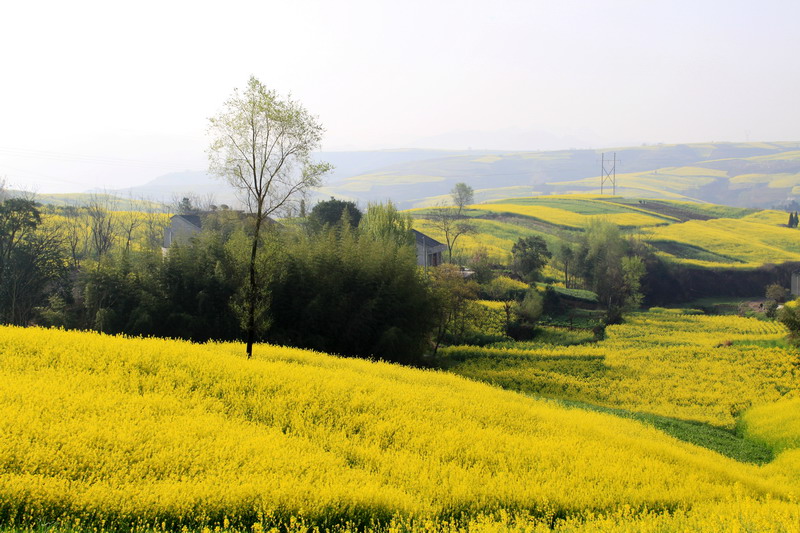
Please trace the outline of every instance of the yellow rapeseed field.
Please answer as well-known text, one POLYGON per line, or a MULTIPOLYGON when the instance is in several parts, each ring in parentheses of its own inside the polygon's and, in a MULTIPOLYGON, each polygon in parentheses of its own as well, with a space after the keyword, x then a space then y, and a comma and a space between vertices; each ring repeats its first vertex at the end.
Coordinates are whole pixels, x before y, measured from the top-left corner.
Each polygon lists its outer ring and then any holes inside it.
MULTIPOLYGON (((245 360, 241 344, 197 344, 159 339, 130 339, 90 333, 1 327, 0 342, 0 525, 7 527, 55 527, 74 530, 214 528, 260 531, 273 527, 299 531, 309 528, 477 531, 523 530, 600 531, 728 530, 751 528, 791 531, 800 516, 796 498, 800 483, 773 468, 744 464, 672 438, 648 426, 609 415, 566 408, 451 375, 267 345, 256 346, 254 360, 245 360)), ((748 326, 748 334, 779 334, 766 326, 748 326)), ((637 331, 618 331, 630 346, 637 342, 637 331)), ((684 350, 696 349, 688 340, 672 339, 684 350)), ((751 367, 736 370, 744 377, 751 367)))
POLYGON ((784 224, 788 215, 777 214, 773 211, 766 211, 740 219, 723 218, 704 221, 694 220, 679 224, 646 229, 643 234, 646 240, 666 240, 698 246, 711 252, 738 260, 739 263, 718 263, 706 261, 684 259, 680 261, 706 267, 724 267, 753 268, 766 263, 778 263, 788 261, 800 261, 800 242, 798 230, 779 226, 777 222, 779 217, 784 224))
POLYGON ((573 346, 546 346, 522 349, 504 348, 451 347, 441 350, 444 355, 465 359, 456 370, 459 374, 499 384, 507 388, 553 397, 587 402, 611 407, 699 421, 732 428, 739 414, 751 406, 770 404, 787 396, 800 395, 800 357, 797 352, 769 345, 786 336, 786 330, 778 323, 733 316, 702 316, 663 311, 637 314, 628 318, 625 324, 607 327, 607 339, 598 343, 573 346))
POLYGON ((583 228, 593 219, 602 219, 624 227, 654 226, 667 223, 664 219, 653 216, 639 210, 630 210, 626 212, 591 215, 586 215, 559 208, 540 205, 519 205, 508 203, 492 203, 488 204, 477 204, 471 207, 479 209, 501 213, 507 213, 534 218, 554 225, 572 228, 583 228))

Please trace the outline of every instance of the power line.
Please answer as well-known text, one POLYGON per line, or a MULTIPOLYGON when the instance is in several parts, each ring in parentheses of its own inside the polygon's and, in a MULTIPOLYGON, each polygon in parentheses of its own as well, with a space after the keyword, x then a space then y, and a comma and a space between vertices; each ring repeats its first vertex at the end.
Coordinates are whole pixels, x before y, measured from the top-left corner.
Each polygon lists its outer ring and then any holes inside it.
POLYGON ((617 164, 616 154, 614 151, 612 160, 608 162, 610 166, 607 169, 607 161, 605 158, 605 153, 602 153, 601 158, 601 195, 604 194, 604 187, 607 182, 611 185, 613 193, 611 194, 616 195, 616 162, 617 164))

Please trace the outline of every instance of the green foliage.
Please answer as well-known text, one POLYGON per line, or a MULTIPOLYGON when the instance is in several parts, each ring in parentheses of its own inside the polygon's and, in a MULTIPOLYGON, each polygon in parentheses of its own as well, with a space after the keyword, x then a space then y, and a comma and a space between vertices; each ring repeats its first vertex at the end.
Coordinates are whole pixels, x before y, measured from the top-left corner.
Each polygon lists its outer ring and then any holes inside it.
POLYGON ((530 289, 525 294, 524 298, 520 301, 515 301, 511 308, 513 319, 508 326, 508 335, 517 340, 524 340, 532 338, 535 334, 536 325, 542 315, 544 307, 544 299, 541 293, 535 289, 530 289))
POLYGON ((777 313, 776 318, 787 327, 790 333, 790 336, 794 342, 797 342, 800 337, 800 298, 786 303, 777 313))
POLYGON ((309 216, 309 222, 314 229, 318 230, 327 226, 336 226, 341 224, 345 216, 351 226, 358 226, 363 215, 354 202, 339 200, 331 197, 331 199, 317 203, 313 208, 309 216))
POLYGON ((789 290, 783 286, 777 283, 774 283, 767 286, 765 291, 765 295, 768 300, 772 300, 778 303, 782 303, 786 302, 790 295, 789 290))
POLYGON ((616 323, 620 321, 623 311, 636 309, 642 302, 641 281, 646 271, 643 260, 634 254, 632 243, 624 239, 616 225, 601 221, 593 221, 587 227, 576 248, 575 257, 575 272, 597 296, 599 301, 607 310, 607 323, 616 323))
MULTIPOLYGON (((197 236, 189 246, 172 246, 165 258, 158 252, 136 252, 108 255, 102 262, 85 265, 77 281, 82 294, 81 309, 72 311, 71 322, 83 327, 111 333, 173 337, 202 341, 213 339, 228 340, 240 338, 239 324, 231 306, 234 296, 244 284, 241 265, 245 259, 237 260, 230 252, 219 233, 206 231, 197 236)), ((240 232, 238 239, 247 246, 247 238, 240 232)))
MULTIPOLYGON (((552 289, 559 297, 589 303, 598 303, 598 298, 594 292, 587 290, 581 289, 558 287, 560 286, 547 285, 546 287, 552 289)), ((540 283, 536 285, 540 287, 544 284, 540 283)))
POLYGON ((362 232, 379 242, 394 242, 399 245, 414 245, 414 237, 412 233, 412 219, 409 214, 398 211, 393 203, 390 201, 385 204, 379 203, 369 203, 367 210, 360 223, 359 228, 362 232))
POLYGON ((273 249, 267 260, 275 274, 267 282, 271 304, 271 325, 266 337, 270 341, 339 354, 407 362, 417 361, 425 350, 434 321, 434 306, 427 285, 416 267, 415 251, 412 247, 398 244, 391 239, 380 240, 345 227, 342 231, 326 230, 313 238, 301 235, 281 237, 280 246, 273 249))
POLYGON ((35 202, 20 198, 9 198, 0 203, 0 322, 21 325, 26 325, 35 318, 37 308, 45 304, 50 293, 64 290, 66 275, 66 259, 61 246, 61 235, 52 229, 41 227, 42 218, 35 202))
POLYGON ((535 325, 541 316, 543 311, 544 298, 540 292, 534 289, 530 289, 525 295, 523 299, 514 306, 513 310, 514 314, 521 323, 531 326, 535 325))
POLYGON ((747 462, 757 464, 764 464, 770 462, 773 458, 773 452, 763 444, 744 437, 735 431, 696 421, 687 420, 659 415, 600 406, 575 401, 563 400, 557 400, 562 405, 597 412, 607 413, 624 418, 636 420, 656 428, 677 439, 710 449, 741 462, 747 462))
POLYGON ((256 262, 262 223, 272 214, 286 211, 307 189, 320 185, 322 176, 332 168, 328 163, 312 161, 312 152, 320 147, 324 129, 317 119, 300 104, 290 98, 282 99, 275 91, 267 89, 257 78, 251 76, 245 90, 240 93, 236 88, 219 114, 211 118, 209 130, 212 140, 209 150, 210 171, 246 194, 248 206, 255 217, 250 257, 247 268, 249 277, 245 295, 247 343, 246 350, 249 359, 252 355, 252 347, 256 334, 256 316, 265 304, 259 299, 260 289, 257 284, 256 262))
POLYGON ((539 236, 529 236, 531 237, 520 238, 513 246, 511 250, 512 254, 512 270, 524 279, 530 281, 535 281, 539 279, 542 269, 553 255, 548 249, 547 245, 543 238, 539 236))
POLYGON ((475 272, 474 277, 475 281, 482 285, 489 283, 494 279, 495 275, 493 264, 485 247, 480 247, 474 250, 468 262, 468 267, 475 272))
POLYGON ((529 288, 527 284, 513 279, 506 276, 498 276, 487 283, 483 284, 481 288, 482 293, 486 295, 489 299, 502 301, 511 300, 515 300, 523 298, 529 288))
POLYGON ((459 216, 466 205, 472 204, 474 200, 474 192, 471 186, 459 181, 452 189, 451 194, 454 204, 458 209, 459 216))
POLYGON ((539 348, 543 345, 568 346, 590 343, 595 341, 594 336, 590 330, 584 329, 572 329, 565 327, 540 326, 536 330, 535 334, 532 340, 528 341, 509 341, 492 344, 491 348, 526 349, 532 349, 539 348))
POLYGON ((453 343, 462 343, 469 330, 470 313, 479 290, 478 284, 474 281, 465 279, 458 267, 450 264, 443 264, 428 270, 432 289, 436 304, 435 308, 436 312, 435 318, 436 326, 433 352, 435 356, 441 342, 453 343))

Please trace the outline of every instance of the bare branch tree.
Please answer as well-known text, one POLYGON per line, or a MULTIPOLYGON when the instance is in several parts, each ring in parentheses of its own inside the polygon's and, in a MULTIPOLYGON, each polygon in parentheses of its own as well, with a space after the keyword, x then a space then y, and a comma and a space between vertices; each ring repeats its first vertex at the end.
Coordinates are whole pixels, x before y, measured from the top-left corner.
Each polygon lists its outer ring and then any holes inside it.
POLYGON ((311 152, 319 148, 324 130, 317 118, 309 114, 302 105, 289 98, 282 100, 275 91, 269 90, 255 77, 251 77, 245 90, 241 92, 236 89, 219 114, 210 119, 209 132, 212 138, 209 150, 210 172, 227 180, 242 194, 251 213, 255 215, 255 225, 249 265, 249 286, 246 305, 247 357, 251 357, 255 333, 255 316, 259 298, 257 289, 256 262, 261 226, 268 216, 282 213, 308 189, 319 185, 324 174, 332 168, 328 163, 312 163, 311 152))
POLYGON ((163 245, 164 232, 168 222, 166 214, 168 206, 160 206, 155 202, 144 198, 140 198, 140 202, 143 206, 144 215, 143 220, 145 236, 145 244, 149 250, 156 250, 163 245))
POLYGON ((74 270, 78 268, 80 260, 84 255, 88 246, 89 226, 89 222, 86 210, 74 205, 69 205, 62 210, 63 222, 63 240, 70 254, 71 266, 74 270))
POLYGON ((115 217, 109 208, 109 203, 107 195, 103 195, 93 194, 87 206, 87 213, 89 218, 90 240, 93 251, 99 260, 109 252, 114 243, 115 237, 115 217))
POLYGON ((462 220, 461 215, 458 209, 440 204, 440 205, 432 210, 432 214, 429 219, 432 226, 444 234, 445 240, 448 250, 448 262, 452 263, 453 251, 457 241, 461 236, 470 234, 475 232, 474 226, 462 220))

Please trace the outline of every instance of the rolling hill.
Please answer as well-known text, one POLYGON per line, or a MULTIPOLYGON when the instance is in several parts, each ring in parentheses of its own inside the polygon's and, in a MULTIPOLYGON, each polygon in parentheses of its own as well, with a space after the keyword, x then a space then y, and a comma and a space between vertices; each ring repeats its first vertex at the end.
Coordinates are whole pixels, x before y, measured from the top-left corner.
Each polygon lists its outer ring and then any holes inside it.
MULTIPOLYGON (((800 231, 786 226, 788 215, 781 211, 751 209, 682 201, 633 199, 622 197, 578 194, 515 198, 472 205, 464 212, 477 231, 462 237, 458 244, 459 252, 464 259, 481 247, 497 262, 507 262, 512 245, 522 236, 541 235, 555 251, 561 242, 573 241, 586 224, 595 219, 606 220, 619 226, 629 234, 652 246, 656 253, 671 263, 688 266, 718 269, 754 269, 763 265, 800 261, 800 231)), ((432 222, 432 210, 416 209, 409 212, 416 218, 415 228, 443 241, 444 235, 432 222)))
POLYGON ((0 430, 0 522, 18 527, 67 527, 71 530, 179 530, 221 527, 230 530, 336 528, 340 531, 371 530, 548 529, 576 531, 704 528, 710 531, 761 524, 778 531, 797 523, 800 512, 795 496, 800 485, 783 468, 743 463, 674 438, 645 423, 529 397, 451 375, 267 345, 256 346, 255 360, 245 360, 241 344, 197 344, 159 339, 131 339, 81 332, 3 327, 0 337, 0 430))
POLYGON ((601 153, 617 156, 617 194, 624 196, 686 200, 747 207, 771 207, 790 201, 800 189, 795 189, 800 183, 800 142, 778 142, 774 143, 720 143, 648 146, 597 150, 571 150, 544 152, 502 152, 449 155, 385 165, 351 176, 338 175, 321 192, 365 202, 391 199, 402 207, 422 207, 449 201, 449 192, 456 182, 464 182, 475 189, 477 202, 520 196, 600 192, 601 153))
MULTIPOLYGON (((525 151, 492 151, 400 150, 337 152, 322 152, 315 155, 316 159, 331 162, 336 169, 326 177, 325 185, 311 194, 311 203, 332 196, 356 201, 365 207, 368 202, 391 200, 401 208, 423 207, 450 202, 449 192, 457 182, 464 182, 475 189, 478 203, 517 197, 559 194, 595 194, 600 192, 601 155, 617 154, 616 194, 625 197, 683 200, 745 207, 768 208, 787 205, 800 209, 794 198, 800 194, 800 142, 749 143, 709 143, 609 148, 597 150, 525 151)), ((167 202, 183 196, 214 197, 215 202, 236 206, 239 202, 235 191, 225 182, 210 176, 204 171, 187 171, 162 176, 140 186, 106 192, 120 196, 167 202)))

